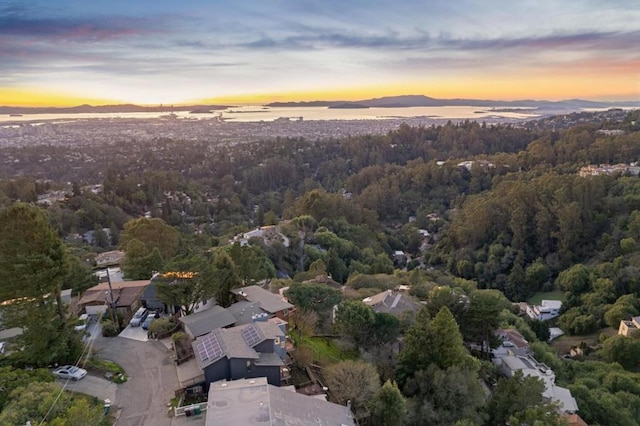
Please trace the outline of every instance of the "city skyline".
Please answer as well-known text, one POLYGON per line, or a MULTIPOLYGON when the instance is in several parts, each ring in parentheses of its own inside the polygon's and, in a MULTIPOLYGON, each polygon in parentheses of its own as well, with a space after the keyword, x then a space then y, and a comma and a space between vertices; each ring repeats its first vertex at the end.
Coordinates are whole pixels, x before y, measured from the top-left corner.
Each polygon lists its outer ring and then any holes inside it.
POLYGON ((355 100, 392 95, 421 94, 438 98, 515 99, 559 100, 573 98, 615 101, 640 100, 640 5, 635 1, 534 2, 464 1, 323 1, 245 1, 218 3, 196 0, 173 2, 144 0, 128 2, 118 0, 104 3, 63 0, 54 2, 9 0, 0 5, 0 105, 45 106, 118 103, 157 104, 212 103, 264 103, 273 101, 326 100, 355 100))

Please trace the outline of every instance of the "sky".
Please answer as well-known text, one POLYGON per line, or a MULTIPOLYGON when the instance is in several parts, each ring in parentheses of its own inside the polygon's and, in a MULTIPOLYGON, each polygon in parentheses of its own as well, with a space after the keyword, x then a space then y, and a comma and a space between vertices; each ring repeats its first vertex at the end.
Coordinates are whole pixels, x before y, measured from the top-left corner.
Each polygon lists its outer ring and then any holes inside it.
POLYGON ((154 104, 217 103, 259 103, 295 100, 354 100, 393 95, 418 94, 439 98, 512 99, 547 99, 640 100, 640 0, 483 0, 250 0, 106 0, 0 0, 0 105, 62 105, 122 103, 154 104))

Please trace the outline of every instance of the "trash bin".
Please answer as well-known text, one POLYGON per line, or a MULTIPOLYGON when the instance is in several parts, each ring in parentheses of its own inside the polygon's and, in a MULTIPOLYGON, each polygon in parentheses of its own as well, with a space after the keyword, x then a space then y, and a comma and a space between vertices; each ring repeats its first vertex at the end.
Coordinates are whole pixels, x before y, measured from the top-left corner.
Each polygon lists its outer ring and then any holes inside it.
POLYGON ((195 408, 194 406, 194 415, 199 415, 201 414, 201 410, 200 406, 196 406, 195 408))
POLYGON ((191 409, 186 409, 185 412, 185 416, 187 417, 191 417, 192 414, 191 409))

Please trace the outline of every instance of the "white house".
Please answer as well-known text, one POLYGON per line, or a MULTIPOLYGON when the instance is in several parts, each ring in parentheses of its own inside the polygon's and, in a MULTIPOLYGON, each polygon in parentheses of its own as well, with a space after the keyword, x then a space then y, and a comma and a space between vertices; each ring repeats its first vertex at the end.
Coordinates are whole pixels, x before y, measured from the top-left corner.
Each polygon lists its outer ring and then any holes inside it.
POLYGON ((562 305, 562 301, 552 300, 542 300, 540 305, 530 306, 532 305, 527 306, 526 313, 531 319, 535 319, 539 320, 544 321, 554 318, 558 316, 562 305))

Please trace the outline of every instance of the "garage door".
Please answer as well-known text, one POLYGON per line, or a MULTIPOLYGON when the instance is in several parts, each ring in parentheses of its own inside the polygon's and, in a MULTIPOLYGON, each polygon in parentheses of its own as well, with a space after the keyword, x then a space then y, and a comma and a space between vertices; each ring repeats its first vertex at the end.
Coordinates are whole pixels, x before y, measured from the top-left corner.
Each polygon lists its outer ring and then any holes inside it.
POLYGON ((105 305, 100 305, 96 306, 87 306, 85 307, 86 311, 87 314, 92 315, 97 315, 95 316, 102 314, 106 312, 107 306, 105 305))

